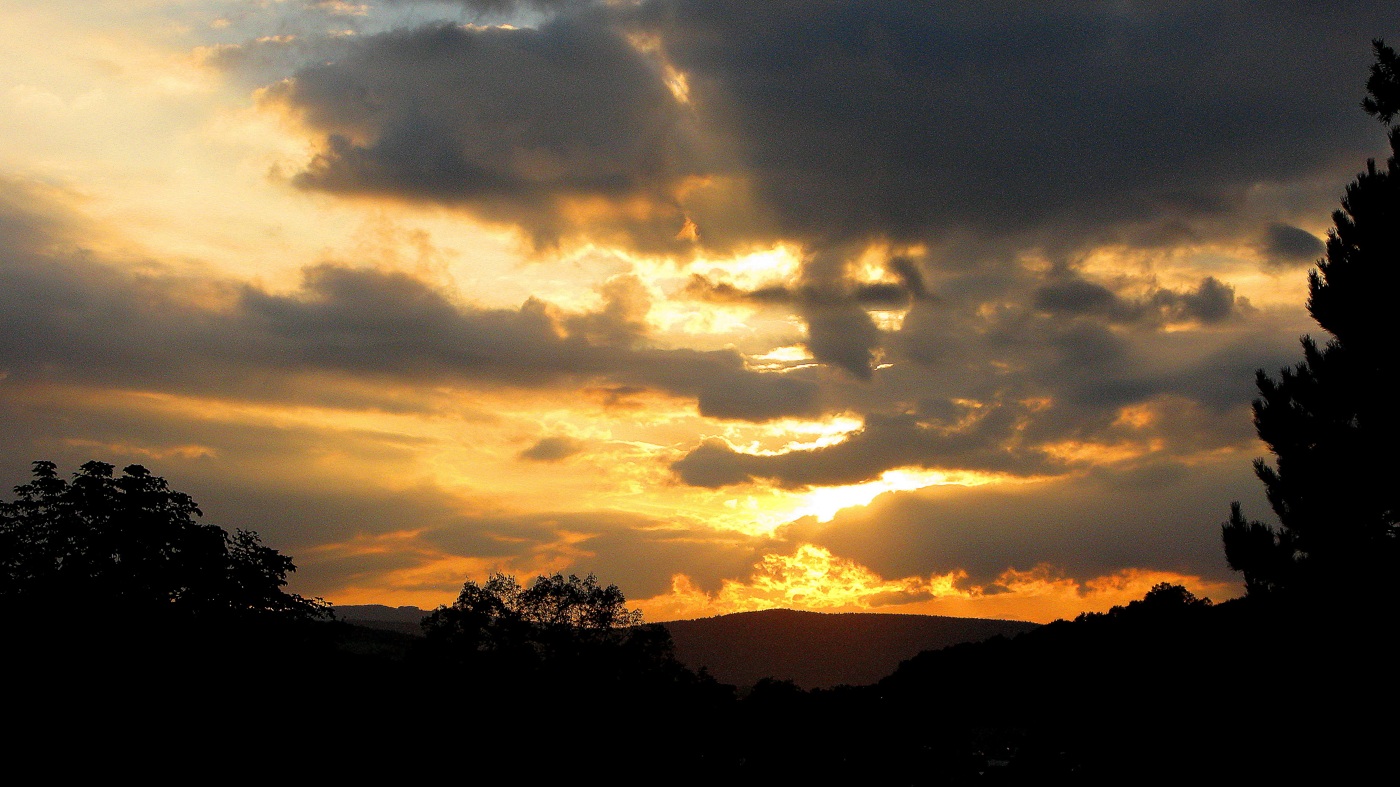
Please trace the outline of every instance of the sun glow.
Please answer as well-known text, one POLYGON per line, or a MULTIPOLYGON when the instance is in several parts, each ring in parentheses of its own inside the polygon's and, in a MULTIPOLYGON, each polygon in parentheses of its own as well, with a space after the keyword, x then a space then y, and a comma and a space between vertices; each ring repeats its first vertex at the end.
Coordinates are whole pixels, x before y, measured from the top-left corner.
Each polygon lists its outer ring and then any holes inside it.
MULTIPOLYGON (((1305 308, 1309 242, 1324 242, 1336 196, 1360 160, 1352 142, 1236 189, 1228 173, 1196 195, 1142 192, 1164 209, 1135 220, 1121 211, 1093 211, 1095 194, 1063 197, 1032 229, 1022 214, 965 222, 975 204, 940 209, 897 149, 919 152, 936 169, 959 140, 933 133, 862 148, 857 134, 829 134, 863 100, 857 92, 928 76, 936 60, 855 51, 836 94, 804 92, 792 74, 726 48, 753 42, 691 19, 641 20, 629 0, 589 4, 585 20, 558 0, 0 2, 0 313, 16 327, 0 342, 0 478, 16 479, 29 459, 147 464, 209 506, 210 522, 258 527, 267 543, 296 556, 295 590, 341 602, 435 605, 488 572, 596 571, 665 616, 782 606, 1044 619, 1140 597, 1156 580, 1220 598, 1205 582, 1230 575, 1214 550, 1220 502, 1257 490, 1248 461, 1262 452, 1247 413, 1254 367, 1297 354, 1297 335, 1316 328, 1305 308), (869 202, 871 176, 908 200, 869 202), (771 80, 766 107, 737 86, 771 80), (568 112, 551 95, 596 111, 568 112)), ((857 128, 923 132, 874 91, 857 128)), ((806 41, 809 25, 776 12, 768 55, 806 41)))
POLYGON ((900 330, 908 313, 908 309, 901 309, 897 310, 873 310, 869 312, 871 319, 881 331, 890 332, 896 332, 900 330))
POLYGON ((1138 442, 1130 441, 1110 443, 1069 440, 1043 446, 1042 450, 1048 455, 1066 463, 1088 463, 1096 465, 1104 465, 1130 461, 1163 450, 1166 441, 1159 439, 1138 442))
POLYGON ((761 287, 793 280, 801 273, 802 255, 799 248, 788 244, 780 243, 770 247, 727 258, 699 258, 685 266, 683 271, 686 275, 695 274, 711 279, 727 282, 740 289, 751 290, 761 287))
POLYGON ((717 591, 707 593, 685 574, 673 575, 671 591, 637 603, 650 621, 666 621, 776 608, 790 608, 829 612, 873 612, 945 615, 956 617, 1020 619, 1043 623, 1074 617, 1083 611, 1102 612, 1142 597, 1153 586, 1164 581, 1182 585, 1199 597, 1228 598, 1235 590, 1229 585, 1171 572, 1131 569, 1080 581, 1046 563, 1026 569, 1009 568, 989 583, 973 584, 964 570, 887 580, 868 567, 815 544, 801 544, 790 554, 767 553, 758 561, 749 580, 725 580, 717 591))
POLYGON ((852 485, 815 488, 802 494, 802 499, 793 513, 797 516, 815 516, 821 522, 828 522, 841 510, 852 507, 868 505, 875 497, 888 492, 917 490, 932 486, 953 484, 972 486, 987 483, 993 479, 973 474, 950 474, 942 471, 905 468, 886 471, 876 480, 852 485))
POLYGON ((748 454, 770 456, 796 451, 813 450, 838 444, 863 427, 863 420, 847 415, 837 415, 818 420, 794 419, 781 419, 760 425, 734 424, 725 425, 724 437, 736 449, 748 454))
POLYGON ((928 598, 954 586, 963 576, 960 571, 946 576, 916 577, 887 580, 860 563, 833 555, 827 548, 803 543, 790 554, 766 554, 755 564, 753 576, 746 582, 725 580, 717 592, 709 593, 697 587, 687 575, 679 574, 672 577, 672 592, 638 603, 649 619, 661 621, 690 617, 777 608, 788 608, 831 611, 868 611, 875 607, 928 598))

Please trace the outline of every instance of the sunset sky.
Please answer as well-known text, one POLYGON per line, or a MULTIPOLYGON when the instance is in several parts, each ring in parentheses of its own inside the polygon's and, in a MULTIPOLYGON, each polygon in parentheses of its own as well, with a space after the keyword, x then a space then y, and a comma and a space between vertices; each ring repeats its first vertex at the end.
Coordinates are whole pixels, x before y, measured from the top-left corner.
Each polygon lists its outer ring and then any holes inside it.
POLYGON ((298 564, 289 589, 336 603, 438 606, 487 574, 596 573, 654 621, 773 607, 1051 620, 1127 602, 1164 580, 1220 601, 1243 592, 1219 545, 1230 501, 1271 519, 1250 461, 1267 453, 1249 421, 1254 373, 1300 360, 1307 280, 1347 181, 1386 149, 1383 128, 1359 109, 1375 37, 1400 41, 1396 2, 895 2, 884 0, 375 0, 4 0, 0 23, 0 489, 25 482, 31 461, 140 463, 196 499, 211 524, 252 529, 298 564))

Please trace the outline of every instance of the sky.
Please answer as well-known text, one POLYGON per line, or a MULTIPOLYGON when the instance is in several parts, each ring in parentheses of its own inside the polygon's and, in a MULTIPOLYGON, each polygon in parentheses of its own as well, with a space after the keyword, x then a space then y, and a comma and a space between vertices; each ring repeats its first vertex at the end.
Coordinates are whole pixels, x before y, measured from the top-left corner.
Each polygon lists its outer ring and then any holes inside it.
POLYGON ((596 573, 654 622, 773 607, 1051 620, 1124 603, 1167 581, 1219 601, 1243 593, 1219 543, 1231 500, 1252 517, 1271 518, 1250 462, 1267 453, 1250 423, 1254 374, 1300 361, 1308 278, 1347 182, 1386 149, 1384 129, 1360 109, 1374 38, 1400 39, 1395 2, 894 2, 890 0, 4 0, 0 27, 0 487, 24 483, 32 462, 142 464, 196 499, 210 524, 254 530, 298 565, 288 589, 335 603, 438 606, 489 574, 596 573))

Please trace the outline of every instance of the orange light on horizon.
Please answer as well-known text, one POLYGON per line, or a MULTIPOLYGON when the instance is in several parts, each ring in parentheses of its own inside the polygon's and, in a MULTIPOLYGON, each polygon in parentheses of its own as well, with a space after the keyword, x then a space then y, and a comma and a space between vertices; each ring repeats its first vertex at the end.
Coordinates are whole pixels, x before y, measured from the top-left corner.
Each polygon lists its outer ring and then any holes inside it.
POLYGON ((1197 596, 1222 601, 1239 594, 1239 589, 1228 583, 1213 582, 1197 576, 1157 570, 1127 569, 1103 576, 1077 579, 1045 563, 1026 570, 1008 569, 989 585, 971 585, 964 571, 887 580, 861 564, 833 555, 828 549, 805 543, 789 555, 767 554, 755 565, 753 575, 747 580, 725 580, 716 592, 705 592, 683 573, 673 576, 670 592, 635 602, 651 622, 718 616, 737 612, 779 608, 832 612, 871 612, 1017 620, 1043 623, 1075 617, 1083 612, 1101 612, 1142 598, 1154 585, 1165 582, 1182 585, 1197 596))

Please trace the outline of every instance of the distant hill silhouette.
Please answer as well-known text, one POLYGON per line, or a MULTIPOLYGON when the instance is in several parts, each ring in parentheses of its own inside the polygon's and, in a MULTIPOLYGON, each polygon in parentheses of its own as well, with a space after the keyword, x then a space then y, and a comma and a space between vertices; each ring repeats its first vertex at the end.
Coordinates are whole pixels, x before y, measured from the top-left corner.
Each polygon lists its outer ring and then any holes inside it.
POLYGON ((414 606, 393 607, 374 604, 372 605, 339 605, 332 607, 336 618, 345 622, 367 628, 384 630, 422 636, 421 621, 429 612, 414 606))
MULTIPOLYGON (((983 641, 998 635, 1011 636, 1037 628, 1038 624, 1016 621, 903 614, 855 613, 823 613, 778 609, 663 623, 673 636, 678 661, 695 670, 703 666, 719 681, 747 689, 765 677, 792 681, 805 689, 872 684, 892 674, 905 661, 920 653, 962 643, 983 641)), ((429 612, 414 606, 346 605, 333 608, 338 619, 358 626, 421 636, 420 620, 429 612)))
POLYGON ((1010 636, 1037 628, 1038 624, 1014 621, 902 614, 850 613, 822 613, 776 609, 665 623, 674 640, 677 658, 692 670, 704 666, 717 680, 746 689, 766 677, 789 680, 806 689, 872 684, 894 672, 901 662, 927 650, 935 650, 960 643, 984 641, 998 635, 1010 636))

